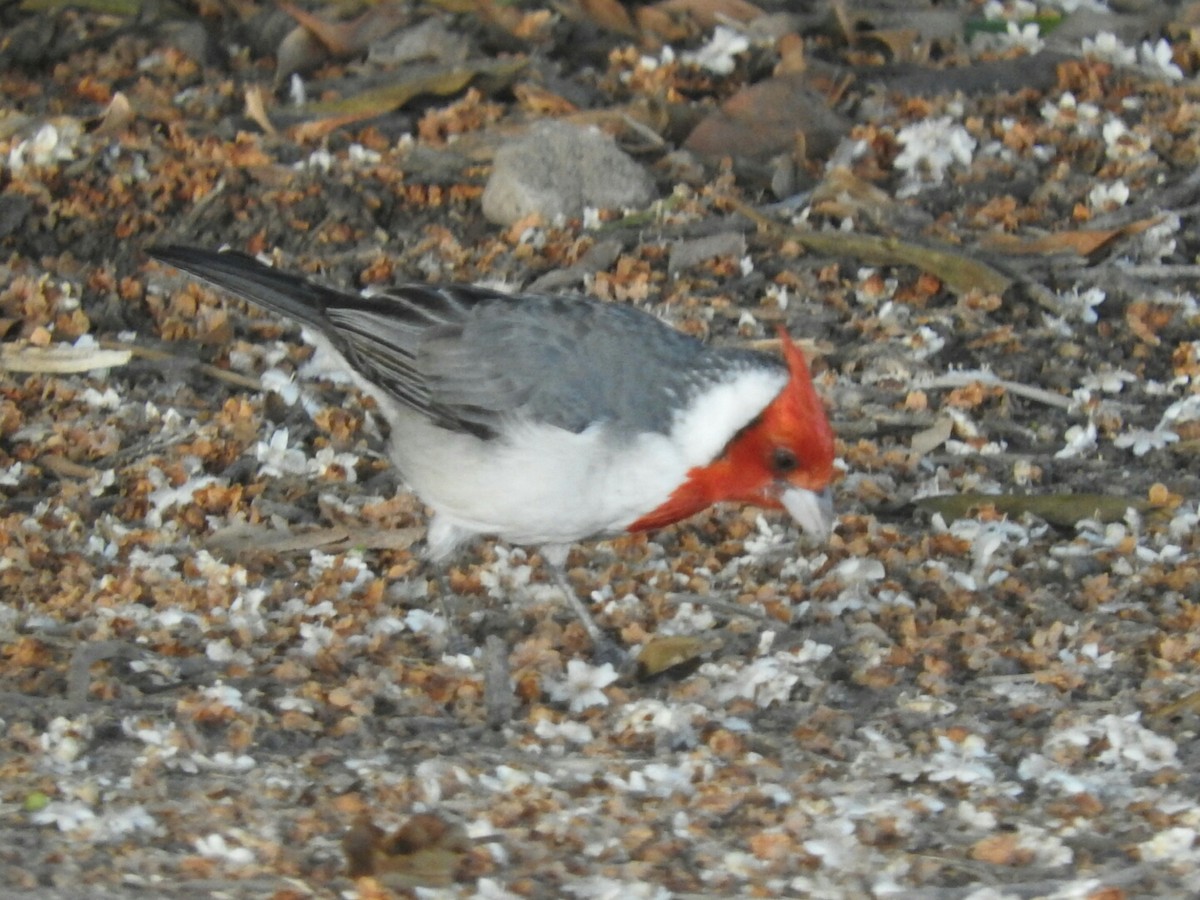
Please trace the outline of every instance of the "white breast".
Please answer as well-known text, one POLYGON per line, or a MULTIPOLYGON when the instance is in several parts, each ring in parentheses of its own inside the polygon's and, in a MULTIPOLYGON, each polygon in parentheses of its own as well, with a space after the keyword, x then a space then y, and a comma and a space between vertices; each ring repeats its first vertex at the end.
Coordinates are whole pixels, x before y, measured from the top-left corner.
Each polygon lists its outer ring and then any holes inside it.
POLYGON ((475 535, 494 535, 516 544, 566 544, 591 536, 618 533, 662 504, 683 481, 690 470, 713 460, 733 435, 763 410, 785 385, 787 374, 779 370, 743 370, 709 389, 679 413, 669 434, 646 434, 630 439, 603 421, 578 434, 534 422, 515 422, 499 437, 488 441, 437 427, 415 411, 380 403, 392 429, 391 455, 411 489, 436 511, 430 530, 430 554, 436 559, 450 554, 459 543, 475 535))

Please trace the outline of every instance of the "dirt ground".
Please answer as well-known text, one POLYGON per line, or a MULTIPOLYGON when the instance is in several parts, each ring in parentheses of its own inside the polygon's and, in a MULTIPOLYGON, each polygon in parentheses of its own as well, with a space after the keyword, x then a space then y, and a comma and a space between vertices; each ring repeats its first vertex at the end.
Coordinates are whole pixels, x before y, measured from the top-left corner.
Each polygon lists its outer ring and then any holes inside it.
POLYGON ((666 897, 1111 898, 1200 896, 1200 303, 1200 96, 1197 4, 746 4, 741 2, 456 4, 425 5, 87 4, 0 5, 0 879, 11 894, 50 897, 666 897), (239 249, 344 287, 375 288, 397 281, 459 281, 581 292, 641 308, 710 341, 770 347, 779 322, 804 342, 838 436, 837 530, 824 545, 806 540, 782 514, 724 506, 662 531, 576 547, 569 575, 609 634, 640 661, 624 674, 598 663, 533 549, 480 542, 440 578, 420 557, 426 513, 386 462, 384 425, 361 395, 317 371, 297 330, 149 261, 143 248, 164 242, 239 249), (489 222, 480 206, 499 149, 546 117, 602 129, 649 175, 658 199, 646 207, 489 222))

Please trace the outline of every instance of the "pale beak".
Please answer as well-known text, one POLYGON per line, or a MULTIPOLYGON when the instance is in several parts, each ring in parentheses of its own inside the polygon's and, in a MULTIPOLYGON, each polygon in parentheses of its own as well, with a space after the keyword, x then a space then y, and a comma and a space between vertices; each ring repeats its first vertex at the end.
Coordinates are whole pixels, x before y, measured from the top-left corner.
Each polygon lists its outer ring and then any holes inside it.
POLYGON ((831 490, 827 488, 819 493, 812 491, 793 487, 789 487, 779 494, 778 500, 800 526, 804 532, 820 540, 828 538, 835 520, 831 490))

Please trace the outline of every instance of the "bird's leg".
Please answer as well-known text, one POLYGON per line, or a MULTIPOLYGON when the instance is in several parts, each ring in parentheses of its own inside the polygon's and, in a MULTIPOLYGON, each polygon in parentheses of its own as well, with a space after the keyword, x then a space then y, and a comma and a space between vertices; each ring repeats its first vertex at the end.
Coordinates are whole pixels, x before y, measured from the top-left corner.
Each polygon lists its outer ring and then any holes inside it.
POLYGON ((470 653, 473 648, 452 617, 448 599, 456 595, 450 585, 448 569, 452 561, 460 557, 461 548, 470 542, 472 535, 442 515, 435 513, 428 528, 423 555, 424 562, 432 567, 438 583, 439 593, 439 607, 448 625, 448 647, 453 652, 470 653))
POLYGON ((585 630, 593 645, 595 657, 600 661, 612 663, 614 667, 621 668, 627 661, 627 654, 615 643, 606 636, 595 621, 585 604, 567 578, 565 566, 570 547, 564 544, 553 544, 541 546, 541 555, 563 593, 568 604, 585 630))

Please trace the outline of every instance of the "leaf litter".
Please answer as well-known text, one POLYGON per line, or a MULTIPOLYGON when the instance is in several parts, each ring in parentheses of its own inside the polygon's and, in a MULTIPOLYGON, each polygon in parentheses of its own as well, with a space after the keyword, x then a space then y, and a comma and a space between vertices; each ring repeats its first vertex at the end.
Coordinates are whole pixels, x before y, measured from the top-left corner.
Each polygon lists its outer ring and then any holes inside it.
POLYGON ((438 896, 766 895, 787 896, 1191 895, 1200 890, 1196 741, 1200 617, 1196 443, 1200 436, 1196 213, 1193 9, 1076 9, 1074 4, 917 5, 899 17, 884 4, 657 3, 587 3, 175 8, 152 4, 28 4, 3 10, 0 130, 0 307, 6 368, 0 399, 0 641, 3 873, 11 889, 284 896, 439 891, 438 896), (423 512, 384 461, 384 434, 368 403, 325 373, 289 329, 147 263, 139 248, 166 239, 261 253, 339 284, 382 285, 395 278, 526 284, 557 277, 611 302, 636 303, 714 342, 765 342, 784 321, 805 341, 840 435, 839 527, 826 546, 809 546, 777 515, 726 508, 656 534, 588 545, 573 553, 571 577, 643 668, 625 679, 590 661, 587 643, 525 552, 485 543, 440 580, 418 557, 423 512), (603 127, 653 179, 660 199, 646 208, 488 226, 478 209, 496 151, 547 116, 603 127), (689 136, 714 115, 736 123, 740 143, 688 153, 689 136), (415 63, 384 52, 419 27, 429 53, 415 63), (777 109, 779 84, 806 102, 777 109))

